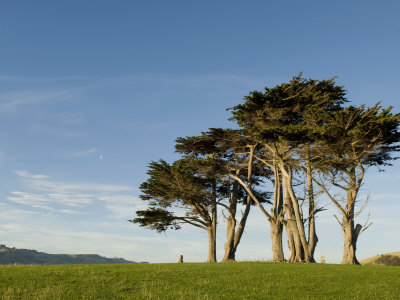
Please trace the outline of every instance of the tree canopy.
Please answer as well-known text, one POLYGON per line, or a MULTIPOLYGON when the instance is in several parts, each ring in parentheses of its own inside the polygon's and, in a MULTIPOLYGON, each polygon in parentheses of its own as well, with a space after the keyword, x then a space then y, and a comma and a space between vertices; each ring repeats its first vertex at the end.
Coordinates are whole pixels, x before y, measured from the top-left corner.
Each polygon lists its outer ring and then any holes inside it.
POLYGON ((216 261, 215 254, 217 219, 219 208, 227 221, 227 239, 224 246, 225 252, 223 260, 233 260, 245 226, 251 205, 255 203, 265 216, 270 226, 274 261, 284 261, 282 242, 282 231, 286 230, 290 252, 289 261, 315 262, 314 253, 318 240, 316 232, 316 214, 323 209, 318 200, 318 196, 324 193, 340 213, 343 220, 338 219, 344 238, 343 263, 358 263, 355 253, 357 238, 369 225, 355 225, 357 196, 367 168, 373 166, 389 166, 399 150, 399 129, 400 115, 391 112, 392 108, 384 108, 378 103, 372 107, 348 105, 345 88, 335 84, 335 78, 326 80, 306 79, 300 74, 290 81, 262 91, 251 91, 243 102, 229 109, 232 113, 231 120, 238 124, 239 129, 212 128, 196 136, 176 138, 175 150, 183 157, 171 164, 162 160, 149 163, 149 179, 141 185, 141 198, 149 203, 149 209, 138 212, 133 222, 161 232, 169 228, 178 229, 185 223, 207 230, 209 234, 209 261, 216 261), (341 203, 336 196, 338 191, 344 192, 345 204, 341 203), (238 220, 238 205, 242 205, 244 210, 238 220))

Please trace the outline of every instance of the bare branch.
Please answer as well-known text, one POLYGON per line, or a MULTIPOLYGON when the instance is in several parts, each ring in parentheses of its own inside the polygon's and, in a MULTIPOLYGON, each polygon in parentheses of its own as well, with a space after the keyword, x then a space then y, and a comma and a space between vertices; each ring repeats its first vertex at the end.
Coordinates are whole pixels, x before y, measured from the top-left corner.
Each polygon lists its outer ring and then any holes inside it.
POLYGON ((365 208, 369 200, 370 194, 368 194, 365 201, 364 202, 361 206, 357 213, 354 216, 353 220, 355 220, 365 208))
POLYGON ((343 221, 342 223, 336 215, 334 215, 335 218, 341 227, 342 232, 344 233, 344 228, 343 221))
POLYGON ((374 223, 370 222, 369 221, 370 217, 370 213, 369 213, 366 221, 363 227, 363 228, 359 233, 359 235, 365 231, 367 229, 374 223))
POLYGON ((231 174, 229 176, 234 179, 238 181, 250 196, 260 209, 268 219, 269 220, 272 218, 270 214, 268 213, 255 196, 251 190, 238 176, 231 174))
POLYGON ((255 155, 254 154, 254 158, 260 161, 270 168, 274 168, 274 166, 265 160, 255 155))
POLYGON ((181 220, 183 222, 187 223, 192 225, 206 230, 208 225, 204 222, 196 218, 192 217, 177 217, 174 219, 181 220))
POLYGON ((334 205, 338 208, 343 215, 346 215, 346 213, 344 209, 342 207, 338 202, 337 200, 333 198, 331 194, 329 192, 324 185, 317 180, 316 180, 314 176, 312 176, 313 181, 320 187, 329 198, 334 205))

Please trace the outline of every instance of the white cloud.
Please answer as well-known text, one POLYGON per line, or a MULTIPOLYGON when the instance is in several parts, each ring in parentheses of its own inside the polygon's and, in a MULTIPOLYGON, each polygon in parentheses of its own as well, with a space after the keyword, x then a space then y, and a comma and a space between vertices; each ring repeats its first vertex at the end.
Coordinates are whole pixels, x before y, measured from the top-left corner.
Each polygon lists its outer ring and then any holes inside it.
POLYGON ((19 190, 11 192, 7 199, 14 203, 37 209, 41 209, 50 212, 68 214, 90 214, 92 210, 87 208, 94 204, 97 209, 102 209, 107 211, 107 217, 115 219, 129 219, 133 215, 135 210, 144 208, 143 204, 138 198, 126 193, 131 193, 135 190, 131 186, 96 183, 71 183, 59 182, 48 180, 49 177, 45 175, 36 175, 24 170, 18 170, 14 172, 20 177, 24 179, 23 186, 31 191, 23 191, 19 190))
POLYGON ((87 191, 106 192, 110 192, 133 191, 136 190, 132 187, 124 185, 107 184, 97 183, 80 183, 82 182, 77 183, 71 182, 73 183, 60 182, 44 180, 39 180, 33 179, 28 182, 29 187, 40 191, 57 192, 55 193, 64 192, 73 192, 75 193, 79 191, 87 191))
POLYGON ((14 173, 19 176, 33 179, 45 179, 49 177, 45 175, 31 174, 25 170, 15 170, 14 173))

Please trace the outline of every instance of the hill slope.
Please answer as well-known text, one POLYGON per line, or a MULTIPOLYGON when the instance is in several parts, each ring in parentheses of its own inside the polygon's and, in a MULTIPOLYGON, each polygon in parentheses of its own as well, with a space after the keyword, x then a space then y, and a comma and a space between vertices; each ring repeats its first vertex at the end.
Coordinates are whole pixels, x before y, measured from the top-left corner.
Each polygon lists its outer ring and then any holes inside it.
POLYGON ((95 254, 48 254, 43 252, 39 252, 35 250, 22 249, 10 248, 4 245, 0 245, 0 265, 21 264, 29 265, 46 264, 50 265, 67 264, 114 264, 137 263, 135 262, 129 261, 122 258, 108 258, 95 254))
POLYGON ((383 256, 384 254, 385 256, 388 255, 393 256, 400 257, 400 252, 395 252, 391 253, 388 253, 379 255, 372 257, 366 259, 361 261, 360 263, 363 265, 374 265, 376 264, 376 260, 383 256))

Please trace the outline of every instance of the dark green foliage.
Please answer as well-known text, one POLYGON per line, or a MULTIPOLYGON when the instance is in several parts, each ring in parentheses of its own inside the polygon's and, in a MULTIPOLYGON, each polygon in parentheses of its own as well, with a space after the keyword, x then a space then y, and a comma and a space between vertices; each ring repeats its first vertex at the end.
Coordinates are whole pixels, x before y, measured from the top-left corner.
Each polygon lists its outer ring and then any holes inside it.
POLYGON ((344 88, 335 85, 334 79, 320 81, 302 78, 301 74, 292 79, 289 83, 285 83, 272 88, 265 88, 265 92, 254 91, 244 98, 244 103, 231 108, 233 116, 232 119, 237 121, 239 125, 253 133, 256 138, 263 142, 275 142, 284 141, 301 142, 310 141, 312 134, 314 128, 310 128, 307 124, 306 117, 311 114, 316 110, 320 111, 331 112, 339 110, 341 105, 347 101, 344 88))
MULTIPOLYGON (((210 232, 210 227, 216 230, 217 210, 218 205, 229 212, 228 228, 235 228, 238 204, 245 204, 246 210, 240 226, 244 227, 251 204, 256 203, 270 222, 279 223, 296 236, 291 247, 291 259, 309 261, 315 261, 311 256, 314 251, 317 239, 315 233, 315 214, 321 210, 315 202, 317 196, 323 191, 343 215, 342 230, 350 244, 346 249, 354 249, 353 259, 347 252, 345 263, 357 262, 355 255, 357 236, 366 229, 354 224, 357 196, 362 183, 366 167, 389 165, 395 158, 394 153, 400 150, 400 134, 398 130, 400 123, 400 114, 393 114, 390 107, 386 109, 377 104, 371 108, 350 106, 343 107, 348 102, 344 88, 335 84, 334 78, 327 80, 304 79, 300 73, 289 82, 259 91, 253 91, 244 98, 244 102, 231 108, 233 118, 241 129, 230 129, 212 128, 198 136, 176 138, 175 150, 184 157, 170 165, 162 160, 149 164, 149 179, 141 185, 141 198, 149 204, 148 210, 137 212, 137 218, 131 221, 160 232, 169 228, 178 229, 183 222, 205 229, 210 232), (271 193, 261 189, 267 178, 274 184, 272 215, 259 203, 270 203, 271 193), (330 194, 331 187, 344 191, 346 200, 345 206, 341 206, 342 195, 330 194), (176 208, 184 209, 185 215, 175 215, 176 208), (307 240, 305 225, 308 221, 309 236, 307 240), (288 223, 288 218, 296 221, 288 223), (313 188, 315 183, 319 190, 313 188)), ((233 234, 228 234, 231 246, 233 234)))
POLYGON ((210 128, 208 132, 202 132, 200 136, 184 137, 178 137, 176 140, 176 144, 175 148, 178 153, 182 153, 186 156, 209 156, 227 158, 233 155, 235 149, 243 152, 246 145, 253 142, 247 135, 244 130, 240 130, 216 128, 210 128))
MULTIPOLYGON (((184 154, 186 158, 190 159, 197 158, 197 162, 198 166, 205 165, 213 166, 211 174, 218 178, 220 190, 226 192, 221 194, 222 198, 228 198, 228 192, 232 185, 229 173, 235 173, 245 181, 247 181, 248 155, 248 145, 258 144, 249 135, 245 130, 239 130, 215 128, 210 128, 208 132, 202 132, 201 136, 185 137, 180 137, 176 139, 176 144, 175 148, 177 152, 184 154)), ((253 164, 253 169, 251 181, 253 188, 253 193, 258 196, 261 203, 270 203, 271 193, 269 192, 257 190, 257 186, 263 183, 262 179, 271 176, 271 170, 257 162, 253 164)), ((247 194, 241 186, 239 187, 238 203, 245 203, 247 194)))
POLYGON ((157 231, 162 232, 168 229, 174 229, 176 230, 181 228, 178 223, 175 216, 170 212, 166 210, 159 208, 154 208, 152 207, 148 209, 143 211, 136 211, 137 218, 128 221, 138 224, 142 227, 146 227, 157 231))
POLYGON ((142 193, 140 198, 144 200, 150 200, 150 205, 156 205, 167 208, 175 204, 175 202, 180 202, 183 206, 190 205, 197 201, 206 201, 209 196, 207 189, 209 184, 206 179, 201 177, 198 173, 198 169, 196 169, 196 162, 187 160, 178 160, 171 165, 161 159, 159 162, 150 162, 147 174, 151 177, 140 186, 142 193))
POLYGON ((400 150, 400 133, 398 129, 400 122, 400 114, 395 114, 391 113, 391 107, 384 109, 377 103, 374 107, 367 108, 363 105, 359 107, 350 106, 329 116, 325 114, 326 120, 325 125, 321 127, 319 139, 321 140, 319 152, 325 158, 318 163, 326 167, 334 167, 336 170, 341 171, 354 167, 360 163, 365 166, 382 165, 390 165, 391 160, 397 159, 391 155, 400 150))
POLYGON ((378 264, 380 264, 390 266, 400 266, 400 257, 391 255, 382 255, 373 263, 378 264))
POLYGON ((152 162, 149 165, 148 175, 150 176, 147 181, 140 186, 142 193, 140 197, 143 200, 149 202, 149 209, 135 212, 139 216, 131 221, 137 223, 141 226, 161 232, 170 228, 175 229, 181 229, 179 224, 186 223, 205 229, 211 221, 210 208, 213 202, 213 198, 212 183, 210 179, 200 172, 198 162, 194 160, 181 159, 169 165, 166 161, 152 162), (167 209, 180 208, 185 210, 185 214, 178 216, 167 209))

